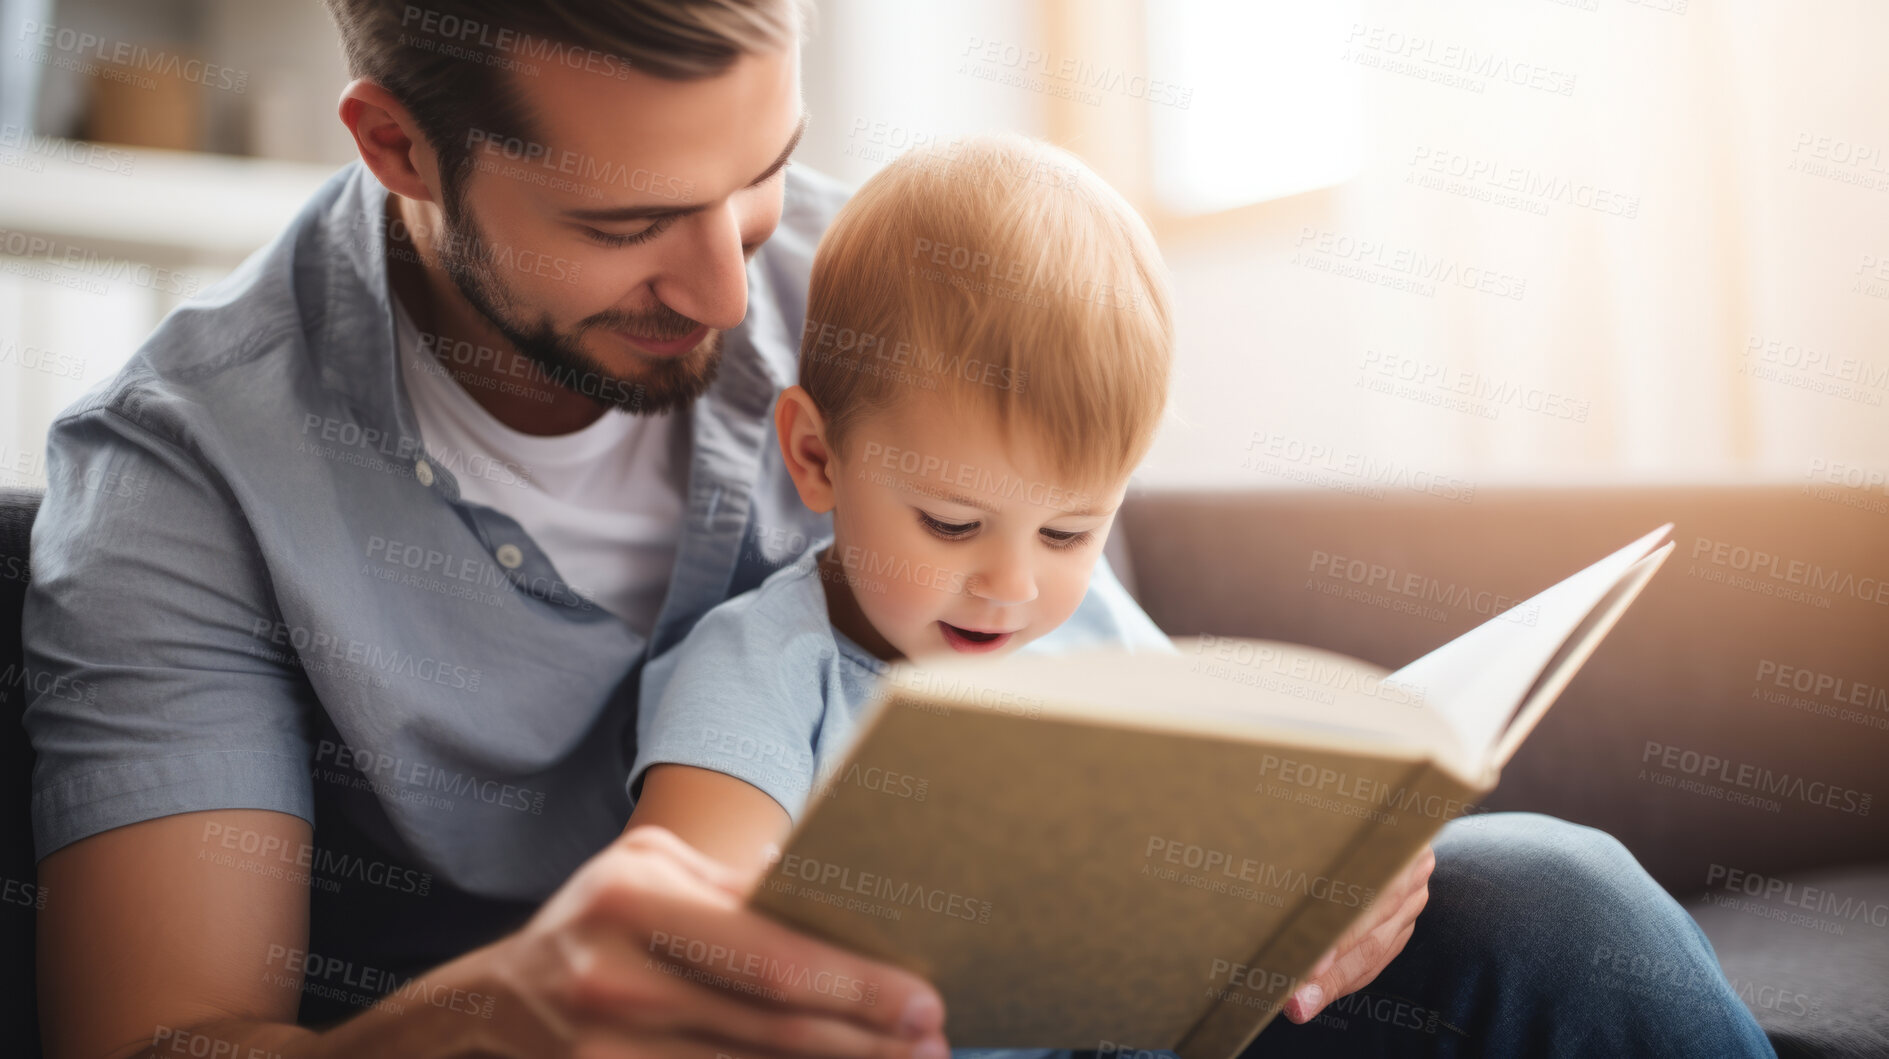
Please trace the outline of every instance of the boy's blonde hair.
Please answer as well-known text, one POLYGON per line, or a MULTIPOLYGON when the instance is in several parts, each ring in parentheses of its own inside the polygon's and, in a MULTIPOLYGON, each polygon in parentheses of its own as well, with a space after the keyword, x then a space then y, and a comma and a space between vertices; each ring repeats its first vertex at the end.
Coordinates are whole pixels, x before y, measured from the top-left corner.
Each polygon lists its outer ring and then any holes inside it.
POLYGON ((1019 135, 1001 134, 908 153, 869 179, 837 215, 818 246, 800 350, 799 379, 826 421, 828 445, 838 454, 859 420, 915 396, 944 401, 953 414, 992 410, 1007 444, 1020 422, 1056 470, 1084 484, 1126 477, 1146 452, 1165 404, 1172 347, 1171 301, 1166 272, 1149 229, 1122 197, 1067 152, 1019 135))

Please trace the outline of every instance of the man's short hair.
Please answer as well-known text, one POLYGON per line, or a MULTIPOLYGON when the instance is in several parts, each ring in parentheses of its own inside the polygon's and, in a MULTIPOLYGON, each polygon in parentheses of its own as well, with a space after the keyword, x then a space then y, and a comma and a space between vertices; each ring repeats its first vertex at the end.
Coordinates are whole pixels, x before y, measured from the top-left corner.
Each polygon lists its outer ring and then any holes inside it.
POLYGON ((907 153, 870 178, 838 213, 817 249, 800 349, 799 380, 824 418, 828 445, 840 452, 860 419, 911 400, 940 401, 956 414, 991 412, 1005 441, 1027 437, 1075 485, 1113 481, 1133 470, 1151 443, 1165 406, 1173 344, 1171 297, 1166 269, 1147 225, 1124 199, 1071 154, 1018 134, 974 137, 907 153))
POLYGON ((369 79, 382 86, 406 107, 439 157, 445 196, 455 198, 473 162, 467 134, 476 128, 491 138, 533 141, 531 118, 516 88, 538 70, 559 64, 611 79, 629 69, 670 80, 694 80, 718 75, 742 56, 794 46, 812 12, 810 0, 325 0, 338 26, 351 77, 369 79))

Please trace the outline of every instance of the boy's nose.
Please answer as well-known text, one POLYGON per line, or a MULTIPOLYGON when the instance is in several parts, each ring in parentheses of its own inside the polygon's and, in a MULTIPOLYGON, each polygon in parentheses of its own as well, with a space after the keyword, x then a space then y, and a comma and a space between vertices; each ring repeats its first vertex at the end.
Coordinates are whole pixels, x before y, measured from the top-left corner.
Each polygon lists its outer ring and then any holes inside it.
POLYGON ((971 580, 972 592, 979 597, 1001 605, 1016 605, 1032 601, 1038 596, 1032 569, 1027 559, 1007 553, 999 556, 991 556, 971 580))

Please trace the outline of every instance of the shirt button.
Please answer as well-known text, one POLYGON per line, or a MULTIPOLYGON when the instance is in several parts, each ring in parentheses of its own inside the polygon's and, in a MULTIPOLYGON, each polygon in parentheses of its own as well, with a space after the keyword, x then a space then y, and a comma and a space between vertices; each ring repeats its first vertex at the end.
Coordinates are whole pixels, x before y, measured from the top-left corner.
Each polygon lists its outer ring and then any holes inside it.
POLYGON ((416 461, 415 470, 416 479, 424 487, 430 488, 434 484, 435 478, 434 471, 425 459, 416 461))
POLYGON ((500 565, 507 569, 515 569, 523 563, 523 555, 520 549, 515 545, 508 543, 500 546, 496 551, 495 556, 500 565))

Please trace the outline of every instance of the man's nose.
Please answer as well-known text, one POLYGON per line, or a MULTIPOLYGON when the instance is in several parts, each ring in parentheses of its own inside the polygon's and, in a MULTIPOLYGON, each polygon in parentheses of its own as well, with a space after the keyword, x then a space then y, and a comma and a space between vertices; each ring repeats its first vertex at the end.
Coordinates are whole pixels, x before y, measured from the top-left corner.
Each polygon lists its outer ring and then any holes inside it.
POLYGON ((673 310, 713 329, 725 331, 738 326, 745 316, 747 299, 746 262, 740 228, 731 208, 708 209, 680 221, 665 269, 653 289, 658 299, 673 310))

